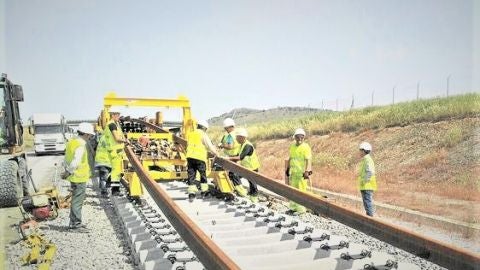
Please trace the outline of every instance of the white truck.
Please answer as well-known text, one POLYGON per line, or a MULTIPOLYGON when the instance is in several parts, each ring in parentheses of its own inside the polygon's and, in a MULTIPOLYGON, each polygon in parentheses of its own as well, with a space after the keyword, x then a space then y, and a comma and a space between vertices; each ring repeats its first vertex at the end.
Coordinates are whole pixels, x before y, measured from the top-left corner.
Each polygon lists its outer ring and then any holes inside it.
POLYGON ((67 141, 66 136, 67 126, 65 118, 62 114, 56 113, 36 113, 38 114, 33 114, 30 120, 30 125, 29 132, 34 135, 34 150, 37 155, 51 153, 64 153, 67 141))

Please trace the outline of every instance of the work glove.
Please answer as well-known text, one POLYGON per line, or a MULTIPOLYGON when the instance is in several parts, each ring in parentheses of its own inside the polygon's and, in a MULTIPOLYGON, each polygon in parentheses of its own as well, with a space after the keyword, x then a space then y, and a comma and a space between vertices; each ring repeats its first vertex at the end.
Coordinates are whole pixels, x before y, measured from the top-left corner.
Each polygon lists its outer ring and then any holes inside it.
POLYGON ((309 179, 309 178, 312 173, 312 171, 305 171, 303 174, 303 178, 305 179, 309 179))
POLYGON ((67 179, 69 175, 70 177, 71 173, 65 170, 65 171, 61 173, 60 177, 62 178, 60 179, 67 179))
POLYGON ((224 148, 223 147, 223 143, 220 143, 216 146, 220 149, 224 148))

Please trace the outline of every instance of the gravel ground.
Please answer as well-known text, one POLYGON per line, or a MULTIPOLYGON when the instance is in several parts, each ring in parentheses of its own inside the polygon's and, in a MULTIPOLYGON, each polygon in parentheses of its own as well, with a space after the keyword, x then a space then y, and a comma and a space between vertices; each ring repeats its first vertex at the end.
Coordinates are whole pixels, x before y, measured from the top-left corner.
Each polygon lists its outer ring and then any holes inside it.
MULTIPOLYGON (((370 247, 374 251, 386 252, 387 253, 394 256, 399 262, 406 262, 414 264, 418 266, 422 269, 435 270, 446 269, 437 265, 391 245, 377 239, 371 237, 363 233, 330 219, 308 213, 305 214, 298 217, 305 223, 310 223, 315 228, 329 231, 335 235, 342 235, 348 238, 351 242, 365 245, 370 247)), ((268 207, 271 209, 281 213, 288 210, 287 203, 276 199, 270 201, 272 204, 268 207)))
MULTIPOLYGON (((83 209, 83 219, 88 229, 82 232, 68 230, 69 214, 69 209, 60 209, 59 217, 51 221, 40 222, 41 231, 45 234, 45 238, 52 241, 58 248, 51 269, 135 269, 130 256, 130 249, 122 235, 121 223, 115 215, 113 207, 108 199, 100 198, 90 182, 87 186, 87 197, 83 209)), ((300 219, 318 229, 329 230, 332 234, 346 236, 353 242, 369 246, 372 250, 384 252, 391 254, 400 262, 408 262, 419 266, 423 269, 445 269, 437 265, 413 255, 344 225, 333 220, 308 213, 299 217, 300 219)), ((7 247, 7 269, 36 269, 35 265, 21 267, 20 257, 30 250, 18 243, 7 247)), ((287 210, 286 203, 274 198, 269 208, 282 213, 287 210)), ((69 183, 62 180, 59 187, 60 193, 66 193, 69 183)))
MULTIPOLYGON (((92 183, 87 184, 87 196, 82 210, 83 222, 88 228, 83 231, 72 231, 68 230, 69 217, 69 209, 60 209, 59 216, 55 220, 40 222, 41 230, 45 237, 56 245, 57 249, 51 269, 136 269, 131 261, 129 248, 122 236, 120 226, 122 225, 113 212, 114 211, 109 199, 99 198, 96 191, 92 189, 92 183)), ((36 265, 25 266, 21 266, 20 257, 30 250, 22 246, 21 242, 7 247, 7 254, 8 258, 7 269, 36 269, 36 265)), ((61 181, 59 189, 63 192, 68 188, 69 183, 65 181, 61 181)))

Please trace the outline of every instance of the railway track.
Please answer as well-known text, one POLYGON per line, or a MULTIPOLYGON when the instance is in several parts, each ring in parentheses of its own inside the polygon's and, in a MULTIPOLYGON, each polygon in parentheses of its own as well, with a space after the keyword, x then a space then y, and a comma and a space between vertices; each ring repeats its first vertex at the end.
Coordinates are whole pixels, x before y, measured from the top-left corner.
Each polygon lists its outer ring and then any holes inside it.
MULTIPOLYGON (((297 218, 285 215, 271 210, 261 204, 253 204, 246 200, 240 200, 232 202, 226 202, 215 198, 197 199, 190 203, 186 194, 187 186, 182 182, 161 182, 160 186, 175 201, 175 205, 185 212, 202 231, 241 269, 384 269, 421 269, 411 263, 398 262, 393 256, 386 253, 373 251, 367 246, 350 242, 347 237, 333 234, 329 231, 316 229, 310 224, 304 222, 297 218)), ((193 265, 194 257, 193 253, 180 254, 180 262, 185 262, 185 268, 195 268, 199 265, 193 265)), ((172 261, 178 264, 179 261, 170 254, 172 261)), ((161 234, 172 232, 163 230, 161 234)), ((163 256, 169 257, 168 253, 163 256)), ((152 208, 147 207, 148 211, 152 208)))
MULTIPOLYGON (((400 260, 388 253, 375 250, 368 246, 351 241, 348 237, 316 228, 295 217, 288 216, 272 210, 261 204, 253 204, 244 200, 227 202, 214 198, 195 199, 192 203, 188 201, 185 183, 178 181, 163 181, 158 183, 151 179, 131 149, 127 148, 127 155, 133 167, 150 195, 149 206, 140 207, 132 205, 124 200, 116 202, 119 215, 124 219, 125 231, 130 238, 135 251, 137 262, 146 269, 332 269, 421 269, 418 265, 400 260)), ((288 198, 295 200, 320 213, 325 214, 345 224, 444 267, 452 269, 479 269, 480 258, 476 255, 365 216, 360 215, 325 201, 318 197, 303 193, 222 159, 217 158, 216 162, 231 170, 253 179, 262 186, 288 198)))

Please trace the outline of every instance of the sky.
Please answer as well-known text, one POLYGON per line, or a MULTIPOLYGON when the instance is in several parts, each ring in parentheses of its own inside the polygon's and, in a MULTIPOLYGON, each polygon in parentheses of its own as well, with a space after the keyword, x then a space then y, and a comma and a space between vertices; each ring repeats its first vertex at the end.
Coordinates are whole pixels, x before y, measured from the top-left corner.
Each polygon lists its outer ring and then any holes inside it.
POLYGON ((240 107, 266 109, 281 106, 304 106, 342 110, 350 107, 354 98, 354 107, 369 106, 372 102, 377 105, 415 99, 418 85, 421 97, 445 96, 448 82, 450 95, 480 91, 480 1, 450 0, 329 1, 313 0, 192 1, 60 0, 0 0, 0 72, 7 73, 12 82, 23 85, 25 100, 21 107, 24 120, 36 112, 61 112, 69 119, 95 119, 102 108, 104 95, 111 90, 124 97, 176 98, 179 94, 190 98, 193 115, 199 119, 210 118, 240 107))

